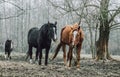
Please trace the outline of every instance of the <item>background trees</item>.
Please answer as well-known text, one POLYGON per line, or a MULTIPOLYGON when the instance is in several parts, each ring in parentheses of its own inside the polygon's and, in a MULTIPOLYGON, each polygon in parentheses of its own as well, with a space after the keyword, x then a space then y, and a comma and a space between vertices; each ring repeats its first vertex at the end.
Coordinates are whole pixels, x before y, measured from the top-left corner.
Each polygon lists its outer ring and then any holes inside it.
POLYGON ((96 50, 95 45, 96 42, 97 50, 98 55, 97 53, 98 58, 97 59, 105 57, 104 53, 106 53, 106 58, 108 59, 110 58, 109 53, 116 54, 120 54, 119 49, 120 49, 119 44, 120 46, 120 33, 119 35, 120 29, 119 31, 120 25, 119 27, 120 21, 119 13, 120 11, 120 6, 119 0, 91 0, 93 1, 89 0, 0 0, 0 44, 1 48, 6 39, 12 39, 14 42, 14 51, 17 52, 26 52, 28 47, 27 46, 27 34, 29 29, 36 26, 37 27, 41 27, 41 25, 48 22, 48 20, 51 22, 58 21, 58 37, 59 39, 60 29, 67 24, 73 24, 78 21, 81 20, 81 26, 83 29, 85 34, 85 38, 82 49, 82 53, 92 53, 92 57, 95 58, 96 54, 96 50), (102 54, 101 52, 102 50, 102 54))

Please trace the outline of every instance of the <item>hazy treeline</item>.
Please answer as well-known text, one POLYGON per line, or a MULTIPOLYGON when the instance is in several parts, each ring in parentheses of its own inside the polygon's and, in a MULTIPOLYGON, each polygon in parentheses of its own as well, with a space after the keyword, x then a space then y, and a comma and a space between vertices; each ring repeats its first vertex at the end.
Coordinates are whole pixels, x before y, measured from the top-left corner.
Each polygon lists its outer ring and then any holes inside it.
MULTIPOLYGON (((73 7, 75 8, 79 7, 78 9, 81 11, 77 12, 65 12, 64 10, 60 10, 61 8, 60 6, 58 9, 58 6, 55 6, 51 3, 54 3, 61 6, 62 4, 62 8, 64 8, 68 9, 70 8, 66 7, 67 3, 68 0, 0 0, 0 47, 2 51, 4 44, 5 40, 10 39, 12 39, 14 44, 14 51, 17 52, 26 52, 28 47, 27 42, 27 38, 28 30, 33 27, 38 27, 40 28, 43 24, 48 22, 49 21, 53 23, 56 21, 58 22, 57 26, 58 30, 58 39, 62 27, 66 25, 67 24, 73 24, 77 22, 81 19, 81 26, 84 32, 85 36, 85 37, 82 48, 82 53, 91 53, 90 49, 91 41, 90 37, 91 38, 90 32, 91 30, 93 45, 95 46, 94 44, 96 40, 98 37, 99 32, 98 31, 99 27, 97 30, 96 27, 97 18, 95 19, 96 16, 95 16, 98 12, 99 10, 95 8, 90 7, 89 9, 83 12, 84 13, 86 13, 87 14, 83 16, 83 19, 79 18, 82 16, 78 16, 77 13, 81 13, 81 15, 83 10, 82 10, 84 2, 85 1, 91 2, 91 4, 98 4, 99 6, 99 0, 98 1, 96 0, 91 1, 89 0, 73 0, 74 1, 72 5, 77 5, 73 7), (85 18, 89 19, 87 23, 84 18, 85 18), (88 22, 91 25, 89 26, 88 27, 88 22)), ((120 30, 119 28, 120 24, 118 24, 117 27, 111 30, 109 42, 109 51, 113 54, 120 54, 120 30)), ((113 8, 112 10, 113 10, 119 5, 120 5, 117 1, 113 2, 115 0, 111 0, 110 5, 111 5, 110 9, 113 8)), ((116 21, 120 23, 120 18, 118 17, 116 17, 116 21)), ((54 45, 52 46, 54 46, 58 43, 53 43, 54 45)), ((51 47, 54 48, 56 47, 51 47)))

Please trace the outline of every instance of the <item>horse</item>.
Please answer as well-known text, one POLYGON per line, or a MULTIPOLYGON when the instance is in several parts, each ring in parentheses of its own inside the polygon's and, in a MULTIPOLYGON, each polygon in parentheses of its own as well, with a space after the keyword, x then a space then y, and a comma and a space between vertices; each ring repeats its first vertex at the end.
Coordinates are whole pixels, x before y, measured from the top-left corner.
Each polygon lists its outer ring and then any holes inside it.
POLYGON ((30 56, 30 63, 32 63, 32 49, 33 47, 36 48, 36 59, 35 59, 37 62, 39 56, 39 60, 38 64, 41 65, 42 51, 42 49, 46 49, 45 58, 45 65, 49 64, 48 63, 48 56, 52 40, 55 41, 57 40, 57 27, 56 26, 57 22, 53 23, 50 23, 48 20, 48 23, 47 23, 43 25, 42 25, 40 29, 35 27, 29 30, 28 35, 28 44, 29 46, 26 59, 30 56))
POLYGON ((78 69, 80 66, 80 55, 82 44, 84 37, 83 31, 81 27, 78 25, 80 25, 80 21, 79 23, 75 23, 74 25, 66 25, 63 29, 62 27, 61 34, 60 43, 58 45, 55 50, 55 52, 52 58, 53 61, 54 59, 57 55, 61 47, 62 47, 63 53, 64 64, 68 67, 71 67, 71 62, 73 55, 72 56, 73 51, 72 53, 74 47, 75 49, 76 47, 76 57, 77 59, 76 64, 78 65, 76 65, 78 69), (70 46, 69 47, 69 50, 67 56, 67 61, 66 58, 66 45, 70 46))
POLYGON ((12 49, 13 51, 12 40, 7 39, 5 43, 5 59, 8 59, 6 58, 11 59, 11 56, 10 56, 12 49))

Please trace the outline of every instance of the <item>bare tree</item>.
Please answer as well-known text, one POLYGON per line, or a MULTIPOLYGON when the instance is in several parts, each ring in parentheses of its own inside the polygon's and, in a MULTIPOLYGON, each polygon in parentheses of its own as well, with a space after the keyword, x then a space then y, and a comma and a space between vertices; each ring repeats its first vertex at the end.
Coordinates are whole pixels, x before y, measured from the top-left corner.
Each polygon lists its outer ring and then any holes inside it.
MULTIPOLYGON (((100 17, 99 18, 100 24, 99 28, 100 26, 99 31, 99 37, 96 43, 97 49, 97 55, 96 60, 98 60, 102 58, 103 59, 105 59, 112 60, 112 59, 109 53, 108 49, 109 37, 112 25, 113 26, 114 25, 115 27, 115 24, 112 24, 112 21, 113 23, 115 18, 119 13, 120 15, 120 7, 116 8, 118 9, 113 11, 116 11, 112 14, 111 14, 110 18, 109 16, 110 10, 108 9, 110 0, 101 0, 100 3, 100 17)), ((118 24, 120 23, 115 23, 118 24)))

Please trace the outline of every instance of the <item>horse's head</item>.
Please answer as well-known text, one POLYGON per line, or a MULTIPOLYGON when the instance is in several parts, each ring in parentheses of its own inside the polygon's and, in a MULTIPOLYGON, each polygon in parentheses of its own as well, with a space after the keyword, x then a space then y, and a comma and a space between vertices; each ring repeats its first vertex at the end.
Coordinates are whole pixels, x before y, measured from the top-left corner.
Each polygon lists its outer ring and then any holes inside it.
POLYGON ((53 39, 51 40, 56 41, 57 39, 57 27, 56 26, 57 22, 53 23, 55 24, 51 23, 48 22, 49 30, 48 29, 49 33, 48 31, 50 39, 53 39))
POLYGON ((71 32, 71 43, 72 47, 76 46, 79 42, 80 36, 79 29, 80 31, 80 26, 77 27, 79 28, 73 28, 71 32))

